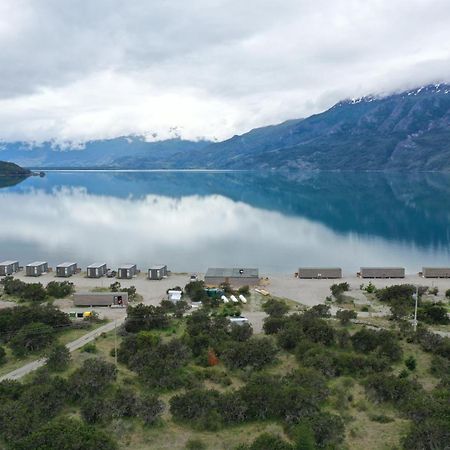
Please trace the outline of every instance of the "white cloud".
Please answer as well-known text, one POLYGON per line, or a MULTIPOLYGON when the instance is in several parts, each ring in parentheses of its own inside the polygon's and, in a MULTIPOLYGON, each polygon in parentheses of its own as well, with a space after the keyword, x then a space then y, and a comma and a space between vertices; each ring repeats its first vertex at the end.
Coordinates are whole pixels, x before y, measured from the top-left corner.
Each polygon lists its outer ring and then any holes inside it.
POLYGON ((224 138, 252 127, 303 116, 323 110, 342 98, 402 89, 434 81, 450 81, 450 8, 447 0, 337 0, 333 2, 301 0, 233 0, 155 1, 133 0, 126 2, 115 0, 3 0, 0 5, 0 66, 3 72, 0 87, 0 139, 19 139, 40 140, 50 138, 80 140, 132 133, 158 132, 161 137, 167 136, 170 128, 177 126, 183 137, 194 138, 200 136, 224 138))

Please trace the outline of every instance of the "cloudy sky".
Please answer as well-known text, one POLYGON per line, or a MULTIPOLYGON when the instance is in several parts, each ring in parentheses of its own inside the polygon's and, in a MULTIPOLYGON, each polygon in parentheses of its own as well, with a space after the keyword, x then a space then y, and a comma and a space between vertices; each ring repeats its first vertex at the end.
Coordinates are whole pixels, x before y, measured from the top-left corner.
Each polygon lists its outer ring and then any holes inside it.
POLYGON ((450 81, 450 4, 447 0, 82 0, 0 0, 0 140, 39 140, 50 139, 78 141, 136 133, 150 135, 156 132, 161 139, 175 134, 192 139, 202 137, 222 139, 258 126, 306 116, 324 110, 343 98, 401 90, 431 82, 450 81))

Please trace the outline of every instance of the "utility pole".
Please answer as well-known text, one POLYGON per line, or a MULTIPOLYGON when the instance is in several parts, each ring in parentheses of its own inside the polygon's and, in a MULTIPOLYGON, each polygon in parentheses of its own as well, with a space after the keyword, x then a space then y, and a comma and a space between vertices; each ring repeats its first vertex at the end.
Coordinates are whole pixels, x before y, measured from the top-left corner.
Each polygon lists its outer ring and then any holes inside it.
POLYGON ((414 332, 418 331, 417 330, 418 321, 417 320, 417 316, 418 302, 419 288, 417 284, 416 288, 416 292, 413 296, 415 300, 415 306, 413 324, 414 332))
POLYGON ((115 318, 114 323, 114 346, 115 350, 114 352, 115 362, 116 368, 117 366, 117 321, 115 318))

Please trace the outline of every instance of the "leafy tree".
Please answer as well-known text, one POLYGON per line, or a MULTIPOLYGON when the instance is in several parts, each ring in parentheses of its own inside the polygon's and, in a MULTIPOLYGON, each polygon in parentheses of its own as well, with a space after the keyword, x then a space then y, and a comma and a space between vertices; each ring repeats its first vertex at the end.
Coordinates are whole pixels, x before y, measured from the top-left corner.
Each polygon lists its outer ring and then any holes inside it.
POLYGON ((69 379, 71 390, 75 398, 87 398, 99 395, 103 392, 116 380, 117 372, 115 365, 99 358, 89 358, 83 362, 82 366, 72 373, 69 379))
POLYGON ((52 281, 48 283, 46 288, 48 296, 56 298, 63 298, 69 296, 75 292, 74 284, 68 281, 58 282, 52 281))
POLYGON ((252 326, 248 323, 240 324, 233 323, 231 324, 230 335, 231 339, 235 341, 239 341, 241 342, 250 339, 253 334, 253 330, 252 326))
POLYGON ((284 301, 271 298, 264 303, 263 303, 262 307, 264 311, 267 314, 272 317, 282 317, 287 314, 290 308, 289 307, 286 303, 285 301, 284 301))
POLYGON ((220 395, 219 391, 199 389, 193 389, 185 393, 176 395, 170 399, 170 411, 173 417, 177 420, 184 421, 188 421, 202 428, 209 429, 209 418, 218 416, 217 410, 219 403, 220 395))
POLYGON ((238 290, 238 294, 246 296, 246 295, 250 295, 250 289, 248 285, 247 285, 240 287, 238 290))
POLYGON ((389 303, 393 300, 397 300, 412 301, 413 295, 416 291, 416 287, 412 285, 403 284, 401 285, 395 285, 386 287, 382 289, 378 289, 376 293, 377 299, 383 302, 389 303))
POLYGON ((407 368, 411 371, 413 371, 416 369, 417 363, 416 359, 411 355, 405 360, 405 364, 407 368))
POLYGON ((346 282, 342 282, 344 283, 335 284, 331 285, 330 288, 332 295, 336 298, 339 302, 342 298, 343 293, 349 291, 350 287, 348 283, 346 282))
POLYGON ((126 331, 135 333, 144 330, 161 329, 166 328, 169 324, 169 319, 165 311, 161 306, 145 305, 141 303, 135 306, 129 305, 127 309, 127 318, 125 324, 125 329, 126 331))
POLYGON ((450 289, 447 289, 445 293, 445 297, 448 299, 450 299, 450 289))
POLYGON ((173 339, 167 342, 161 342, 151 345, 142 345, 143 341, 138 339, 133 350, 125 346, 127 341, 121 344, 118 355, 120 361, 126 360, 129 368, 137 373, 146 384, 153 387, 166 388, 174 388, 183 385, 183 370, 189 360, 191 353, 188 347, 179 339, 173 339), (129 357, 122 358, 125 353, 130 353, 129 357))
POLYGON ((341 448, 343 442, 345 437, 345 428, 344 423, 341 417, 337 415, 322 411, 308 418, 307 421, 313 432, 315 441, 318 448, 341 448))
POLYGON ((403 440, 403 446, 405 449, 416 450, 428 450, 443 449, 447 448, 450 441, 450 423, 447 417, 434 417, 424 421, 416 422, 412 425, 408 434, 403 440))
POLYGON ((277 317, 269 316, 265 318, 264 317, 263 325, 263 329, 265 334, 269 335, 278 333, 281 329, 285 323, 285 318, 283 317, 277 317))
POLYGON ((274 362, 276 357, 277 349, 273 342, 270 338, 259 338, 253 337, 246 341, 237 342, 225 349, 222 355, 222 359, 227 366, 232 369, 242 369, 246 367, 250 367, 259 370, 266 365, 274 362))
POLYGON ((293 432, 295 443, 293 447, 294 450, 315 450, 316 448, 314 434, 310 426, 306 423, 301 423, 294 428, 293 432))
POLYGON ((9 342, 11 349, 16 356, 22 356, 28 353, 38 351, 50 345, 55 340, 55 332, 53 328, 43 323, 36 322, 26 325, 22 328, 19 331, 9 342))
POLYGON ((107 421, 111 420, 113 413, 111 407, 112 406, 108 400, 102 397, 98 396, 94 396, 92 397, 88 397, 83 400, 81 404, 80 410, 82 418, 89 424, 105 423, 107 421))
POLYGON ((70 450, 74 449, 91 450, 116 450, 118 447, 114 440, 105 432, 84 424, 76 419, 66 418, 62 417, 54 420, 43 426, 26 438, 20 441, 16 446, 17 450, 70 450))
POLYGON ((336 312, 336 316, 340 321, 341 325, 348 325, 352 319, 356 319, 357 315, 356 311, 350 310, 339 310, 336 312))
POLYGON ((327 318, 331 317, 330 310, 331 309, 329 305, 323 304, 318 304, 320 305, 315 305, 308 309, 304 314, 308 316, 320 318, 327 318))
POLYGON ((193 281, 189 283, 185 286, 185 292, 192 301, 196 302, 200 302, 204 301, 208 299, 207 293, 205 291, 205 285, 204 281, 198 280, 197 281, 193 281))
POLYGON ((47 358, 47 366, 50 370, 58 372, 63 371, 67 369, 70 363, 71 357, 69 349, 65 345, 61 344, 56 344, 49 352, 47 358))
POLYGON ((47 297, 47 293, 45 289, 41 283, 26 283, 22 290, 20 295, 20 299, 24 301, 30 301, 34 302, 39 303, 43 302, 47 297))
POLYGON ((70 326, 71 322, 68 315, 52 305, 22 305, 10 308, 0 309, 0 333, 5 341, 9 341, 11 337, 15 334, 24 326, 34 322, 43 323, 57 329, 70 326))
POLYGON ((5 349, 1 346, 0 347, 0 365, 4 364, 6 361, 6 353, 5 349))
POLYGON ((165 408, 164 404, 157 396, 150 394, 146 395, 140 400, 138 408, 138 415, 143 421, 147 425, 151 425, 156 422, 163 412, 165 408))
POLYGON ((446 307, 442 303, 439 302, 435 303, 422 303, 421 307, 418 310, 418 320, 420 320, 430 324, 440 324, 445 325, 450 323, 446 307))
POLYGON ((280 436, 268 433, 264 433, 259 436, 249 445, 242 445, 238 446, 236 450, 293 450, 293 446, 281 438, 280 436))

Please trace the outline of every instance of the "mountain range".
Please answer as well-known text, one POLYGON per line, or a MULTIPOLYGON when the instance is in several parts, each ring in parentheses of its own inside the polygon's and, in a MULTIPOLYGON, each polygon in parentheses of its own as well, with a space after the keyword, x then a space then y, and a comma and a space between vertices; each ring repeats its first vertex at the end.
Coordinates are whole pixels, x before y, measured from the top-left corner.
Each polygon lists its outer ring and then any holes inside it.
POLYGON ((221 169, 240 170, 247 169, 270 170, 367 170, 450 171, 450 85, 436 84, 386 96, 372 96, 341 101, 326 111, 303 119, 290 120, 279 124, 255 129, 221 142, 214 143, 206 140, 194 142, 180 139, 173 139, 156 142, 146 142, 144 138, 136 136, 86 142, 82 148, 60 147, 53 142, 45 142, 39 145, 22 142, 4 142, 0 144, 0 160, 11 160, 28 167, 39 168, 63 167, 84 168, 88 167, 148 169, 221 169))

